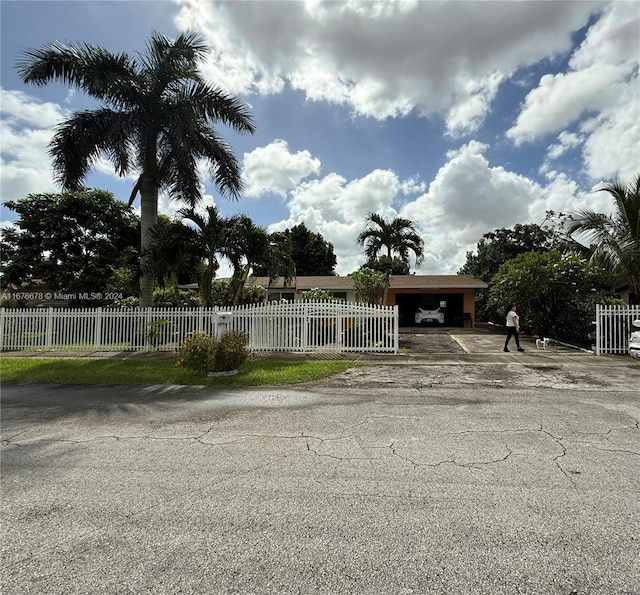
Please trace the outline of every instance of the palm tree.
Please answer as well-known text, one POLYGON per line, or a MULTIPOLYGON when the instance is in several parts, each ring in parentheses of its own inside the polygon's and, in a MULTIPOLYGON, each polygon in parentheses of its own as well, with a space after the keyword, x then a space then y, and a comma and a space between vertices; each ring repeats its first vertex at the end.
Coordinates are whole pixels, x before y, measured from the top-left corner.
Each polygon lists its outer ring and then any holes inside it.
POLYGON ((230 260, 234 270, 231 282, 233 293, 233 306, 237 305, 240 301, 242 291, 254 265, 263 264, 267 266, 269 262, 269 236, 265 229, 255 225, 247 215, 238 215, 229 219, 228 241, 225 250, 225 254, 230 260))
POLYGON ((239 215, 228 219, 229 225, 225 255, 232 263, 234 270, 232 282, 233 292, 233 305, 237 305, 240 301, 244 286, 253 269, 260 267, 266 271, 271 280, 281 275, 286 279, 290 279, 294 268, 293 262, 289 254, 282 251, 280 245, 273 241, 271 237, 264 228, 255 225, 251 219, 245 215, 239 215))
POLYGON ((199 286, 202 299, 205 307, 213 307, 212 284, 219 266, 218 257, 224 255, 227 240, 228 220, 221 217, 215 206, 207 206, 206 211, 206 217, 191 208, 178 211, 178 215, 195 223, 194 248, 202 259, 199 269, 199 286))
MULTIPOLYGON (((246 107, 220 88, 205 82, 198 68, 198 63, 209 51, 203 39, 193 32, 179 34, 173 42, 159 33, 151 34, 145 54, 135 57, 123 53, 114 54, 99 46, 85 44, 65 45, 58 42, 26 51, 18 61, 17 68, 22 81, 42 86, 51 81, 59 81, 80 89, 101 103, 97 109, 77 112, 59 126, 50 144, 50 152, 57 181, 66 189, 77 188, 100 156, 107 158, 120 176, 135 172, 138 176, 130 196, 129 205, 140 193, 141 205, 141 246, 143 250, 149 246, 148 230, 156 224, 159 189, 165 189, 173 199, 194 207, 202 198, 197 167, 201 159, 208 164, 210 174, 220 192, 237 199, 243 190, 238 163, 228 144, 217 135, 212 123, 221 122, 239 132, 254 132, 254 123, 246 107)), ((152 306, 153 276, 143 273, 140 284, 142 306, 152 306)))
POLYGON ((587 237, 597 243, 590 260, 593 263, 602 265, 613 274, 616 285, 620 287, 625 285, 629 287, 631 303, 640 303, 640 174, 636 175, 627 185, 617 179, 608 181, 600 191, 609 193, 613 197, 615 209, 612 216, 588 210, 583 210, 572 216, 568 229, 569 234, 580 232, 585 233, 587 237))
POLYGON ((165 287, 167 277, 173 290, 177 303, 179 293, 178 288, 178 277, 180 273, 194 270, 199 257, 196 251, 197 241, 197 231, 179 221, 172 221, 164 215, 160 215, 157 224, 148 230, 150 244, 147 250, 142 256, 142 265, 143 271, 153 275, 156 283, 161 287, 165 287))
POLYGON ((387 306, 388 292, 391 274, 391 264, 393 260, 393 255, 397 254, 401 261, 408 264, 409 260, 409 251, 413 252, 416 258, 416 267, 422 262, 424 255, 424 242, 416 230, 415 225, 411 220, 398 217, 388 221, 382 216, 375 213, 369 213, 366 218, 367 226, 357 237, 357 242, 365 248, 365 255, 370 260, 375 260, 380 256, 386 256, 389 266, 385 274, 385 288, 383 300, 383 304, 387 306), (386 249, 386 254, 382 253, 386 249))

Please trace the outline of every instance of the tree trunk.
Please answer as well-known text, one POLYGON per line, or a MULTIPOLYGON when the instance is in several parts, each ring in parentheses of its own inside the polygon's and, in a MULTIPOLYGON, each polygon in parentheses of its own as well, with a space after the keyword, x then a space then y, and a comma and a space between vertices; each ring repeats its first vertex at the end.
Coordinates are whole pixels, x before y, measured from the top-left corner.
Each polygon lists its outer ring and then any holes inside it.
MULTIPOLYGON (((158 187, 154 182, 142 176, 140 185, 141 205, 141 254, 143 254, 150 244, 150 239, 147 231, 157 223, 157 215, 158 187)), ((154 275, 150 273, 143 272, 140 279, 140 307, 151 307, 153 303, 154 275)))
POLYGON ((250 271, 250 266, 248 263, 243 269, 240 277, 237 281, 237 286, 235 287, 235 291, 233 301, 233 306, 237 306, 239 303, 242 296, 242 292, 250 271))
POLYGON ((389 262, 387 270, 385 276, 385 283, 383 299, 383 306, 387 306, 388 300, 388 293, 390 285, 390 281, 392 270, 392 251, 390 247, 388 247, 388 256, 389 262))

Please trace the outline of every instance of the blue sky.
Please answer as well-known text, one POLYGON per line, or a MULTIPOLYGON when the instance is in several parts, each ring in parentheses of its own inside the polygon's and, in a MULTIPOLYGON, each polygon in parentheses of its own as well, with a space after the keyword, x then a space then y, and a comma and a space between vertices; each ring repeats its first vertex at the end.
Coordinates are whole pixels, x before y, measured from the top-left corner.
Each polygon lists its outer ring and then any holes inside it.
MULTIPOLYGON (((273 232, 302 222, 334 244, 340 274, 352 273, 365 259, 355 241, 368 212, 413 219, 425 242, 426 259, 417 272, 427 274, 455 274, 484 233, 519 223, 542 222, 547 210, 571 212, 581 209, 612 210, 606 194, 595 192, 602 180, 620 176, 624 181, 640 171, 640 2, 423 2, 404 0, 391 2, 251 1, 241 2, 179 1, 0 1, 1 41, 0 201, 15 200, 32 193, 58 191, 51 178, 47 146, 56 125, 72 112, 92 105, 84 95, 57 84, 40 87, 23 85, 16 75, 15 63, 22 51, 55 41, 96 43, 114 52, 142 52, 152 30, 172 37, 186 29, 198 31, 213 49, 201 71, 249 104, 258 128, 253 136, 241 136, 221 128, 242 164, 246 191, 237 203, 221 198, 212 184, 203 179, 206 197, 226 215, 244 213, 273 232)), ((109 189, 120 199, 128 201, 133 179, 117 179, 106 163, 99 163, 86 185, 109 189)), ((181 206, 162 195, 159 210, 171 216, 181 206)), ((9 225, 14 213, 2 207, 2 225, 9 225)))

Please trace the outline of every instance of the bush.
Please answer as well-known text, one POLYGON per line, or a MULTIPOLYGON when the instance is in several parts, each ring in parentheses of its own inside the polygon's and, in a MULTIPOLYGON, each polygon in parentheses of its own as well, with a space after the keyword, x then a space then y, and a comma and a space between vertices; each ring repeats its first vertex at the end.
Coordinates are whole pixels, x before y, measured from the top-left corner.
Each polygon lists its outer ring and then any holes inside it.
POLYGON ((250 353, 246 347, 248 343, 248 336, 244 332, 235 330, 227 333, 217 340, 209 335, 196 333, 186 338, 180 346, 177 365, 205 374, 210 371, 219 372, 235 370, 246 360, 250 353))
POLYGON ((154 290, 153 295, 153 305, 156 307, 200 307, 202 304, 198 295, 192 292, 184 290, 178 290, 177 292, 172 288, 159 288, 154 290))
POLYGON ((247 359, 251 352, 247 349, 248 339, 247 334, 238 330, 234 330, 228 332, 222 336, 218 344, 214 359, 214 364, 213 371, 217 372, 235 370, 247 359))
POLYGON ((194 333, 185 339, 181 344, 179 348, 179 357, 177 361, 177 365, 183 367, 205 374, 212 369, 217 347, 215 339, 207 334, 194 333))

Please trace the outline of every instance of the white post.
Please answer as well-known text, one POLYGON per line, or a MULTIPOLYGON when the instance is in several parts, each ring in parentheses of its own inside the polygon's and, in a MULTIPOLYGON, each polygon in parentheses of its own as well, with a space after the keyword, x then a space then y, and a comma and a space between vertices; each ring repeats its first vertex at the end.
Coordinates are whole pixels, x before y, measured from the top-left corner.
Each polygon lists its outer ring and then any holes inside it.
POLYGON ((394 318, 393 322, 394 328, 394 339, 393 352, 396 353, 398 352, 399 342, 399 312, 398 305, 394 305, 394 318))
POLYGON ((46 351, 50 351, 52 347, 53 325, 53 308, 49 307, 47 312, 46 327, 46 342, 45 347, 46 351))
POLYGON ((595 353, 598 357, 600 354, 601 328, 601 305, 596 303, 596 317, 595 324, 596 328, 595 347, 595 353))
POLYGON ((102 307, 97 307, 95 311, 94 324, 94 351, 99 351, 101 344, 101 338, 102 316, 102 307))

